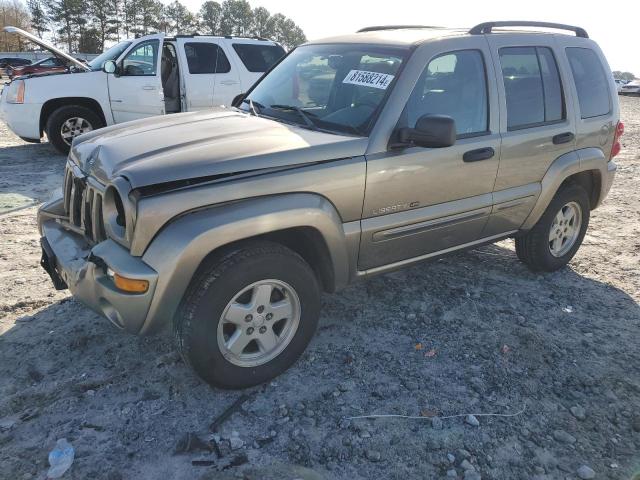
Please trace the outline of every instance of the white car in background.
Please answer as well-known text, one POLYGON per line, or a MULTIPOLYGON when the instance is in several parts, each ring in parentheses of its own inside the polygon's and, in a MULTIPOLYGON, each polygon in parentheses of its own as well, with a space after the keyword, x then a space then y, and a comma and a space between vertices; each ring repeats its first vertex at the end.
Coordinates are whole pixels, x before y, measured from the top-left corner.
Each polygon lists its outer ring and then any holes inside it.
POLYGON ((614 79, 617 89, 617 92, 620 93, 622 89, 623 86, 626 85, 627 81, 620 79, 614 79))
POLYGON ((66 62, 67 68, 64 72, 27 75, 15 78, 3 88, 0 106, 0 114, 11 130, 26 141, 39 142, 44 134, 60 152, 67 153, 74 138, 81 134, 104 126, 161 114, 199 110, 222 105, 230 105, 234 97, 250 88, 262 75, 286 53, 277 42, 261 39, 184 35, 169 37, 162 34, 150 35, 120 42, 87 64, 81 62, 29 33, 14 27, 5 27, 6 32, 18 34, 48 50, 66 62))
POLYGON ((620 88, 619 93, 623 95, 640 95, 640 80, 634 80, 624 85, 620 88))

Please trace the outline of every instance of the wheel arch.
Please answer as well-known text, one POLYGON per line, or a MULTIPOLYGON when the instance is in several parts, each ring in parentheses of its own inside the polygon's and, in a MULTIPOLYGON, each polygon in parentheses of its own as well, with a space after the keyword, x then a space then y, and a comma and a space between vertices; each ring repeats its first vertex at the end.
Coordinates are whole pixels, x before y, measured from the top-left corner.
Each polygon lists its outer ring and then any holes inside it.
POLYGON ((570 183, 579 185, 585 189, 589 197, 591 210, 596 209, 606 194, 605 179, 608 174, 607 160, 602 150, 598 148, 586 148, 567 153, 557 158, 546 172, 541 182, 541 191, 536 203, 520 229, 524 231, 530 230, 536 224, 559 189, 570 183))
POLYGON ((45 130, 47 121, 52 113, 59 108, 65 106, 80 106, 91 109, 93 111, 100 117, 104 125, 107 125, 107 121, 102 107, 98 101, 92 98, 86 97, 61 97, 49 100, 44 103, 41 109, 39 123, 39 127, 41 134, 45 130))
POLYGON ((330 292, 347 284, 351 275, 351 260, 342 221, 334 206, 325 198, 315 194, 305 193, 288 194, 252 199, 189 213, 171 222, 156 236, 143 256, 143 260, 159 273, 158 287, 141 333, 153 332, 172 318, 189 284, 200 269, 205 268, 230 249, 249 241, 266 240, 279 243, 293 250, 309 263, 324 290, 330 292))

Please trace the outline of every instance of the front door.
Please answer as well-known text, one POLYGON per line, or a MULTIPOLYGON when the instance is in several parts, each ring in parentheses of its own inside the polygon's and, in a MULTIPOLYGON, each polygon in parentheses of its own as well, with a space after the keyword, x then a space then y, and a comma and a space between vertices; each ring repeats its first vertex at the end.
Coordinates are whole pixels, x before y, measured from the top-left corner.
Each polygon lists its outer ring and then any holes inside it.
POLYGON ((439 52, 436 45, 426 46, 416 52, 411 62, 422 61, 421 73, 395 127, 414 127, 418 118, 426 114, 441 114, 451 116, 456 122, 457 139, 454 146, 443 148, 424 148, 419 147, 393 148, 392 144, 387 151, 367 155, 367 178, 363 215, 359 270, 364 271, 402 262, 469 243, 478 240, 492 208, 492 192, 499 164, 500 146, 495 79, 492 73, 490 56, 487 49, 468 39, 458 39, 459 49, 439 52))
POLYGON ((219 42, 214 38, 178 38, 178 52, 181 62, 186 94, 186 106, 189 111, 204 109, 222 105, 230 105, 233 97, 240 93, 240 83, 238 69, 232 64, 223 42, 219 42))
POLYGON ((118 123, 165 113, 164 101, 160 73, 160 58, 162 36, 157 36, 157 38, 151 37, 133 45, 126 51, 118 62, 118 73, 108 75, 108 83, 110 102, 115 123, 118 123))

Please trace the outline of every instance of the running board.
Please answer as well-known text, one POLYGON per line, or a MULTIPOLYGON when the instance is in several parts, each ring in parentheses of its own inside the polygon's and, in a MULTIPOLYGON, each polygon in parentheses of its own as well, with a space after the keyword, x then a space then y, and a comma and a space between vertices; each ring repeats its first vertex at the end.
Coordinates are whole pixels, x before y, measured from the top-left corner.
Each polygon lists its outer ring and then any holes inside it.
POLYGON ((370 276, 384 273, 406 267, 413 264, 443 256, 454 252, 471 248, 486 244, 490 244, 513 236, 519 230, 514 230, 496 235, 479 239, 475 241, 459 245, 442 250, 403 260, 389 264, 373 268, 363 271, 356 271, 356 279, 362 279, 370 276))

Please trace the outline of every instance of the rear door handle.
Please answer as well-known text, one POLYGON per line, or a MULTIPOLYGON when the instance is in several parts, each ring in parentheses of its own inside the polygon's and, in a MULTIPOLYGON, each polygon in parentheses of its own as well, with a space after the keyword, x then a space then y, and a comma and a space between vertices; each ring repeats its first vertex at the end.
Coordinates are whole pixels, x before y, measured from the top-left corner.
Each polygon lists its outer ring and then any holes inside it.
POLYGON ((156 87, 152 85, 145 85, 141 88, 144 90, 155 90, 156 87))
POLYGON ((463 158, 463 162, 473 162, 490 159, 495 155, 495 150, 491 147, 482 148, 473 150, 464 153, 463 158))
POLYGON ((555 135, 552 139, 553 144, 562 144, 571 142, 574 139, 575 135, 571 132, 566 132, 559 134, 555 135))
POLYGON ((230 80, 227 80, 219 82, 223 85, 234 85, 239 83, 238 81, 230 80))

